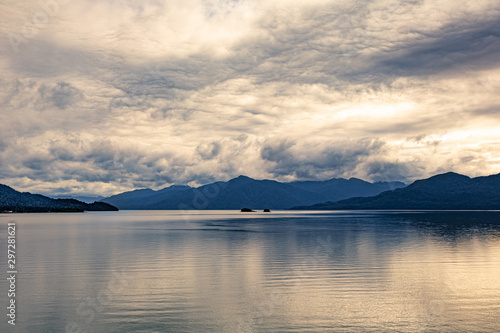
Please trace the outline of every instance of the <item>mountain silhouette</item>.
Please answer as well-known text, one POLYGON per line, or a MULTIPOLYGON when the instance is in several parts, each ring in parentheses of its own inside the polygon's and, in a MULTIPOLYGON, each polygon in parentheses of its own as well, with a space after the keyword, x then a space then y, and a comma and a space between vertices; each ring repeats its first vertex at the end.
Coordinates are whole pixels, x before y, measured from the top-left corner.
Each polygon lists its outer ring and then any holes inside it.
POLYGON ((344 199, 355 197, 367 197, 376 195, 382 192, 398 188, 402 188, 406 186, 403 182, 380 182, 372 183, 356 178, 345 179, 341 178, 335 178, 327 181, 316 181, 294 182, 288 183, 292 186, 320 194, 327 199, 324 201, 338 201, 344 199))
POLYGON ((153 189, 143 189, 126 192, 102 199, 103 201, 108 203, 121 209, 136 210, 147 209, 146 207, 152 204, 160 201, 167 200, 180 192, 192 189, 188 186, 176 186, 174 185, 155 192, 153 189))
POLYGON ((372 197, 359 197, 333 202, 326 202, 309 206, 298 206, 291 209, 316 210, 349 210, 390 209, 443 210, 500 210, 500 174, 483 177, 472 178, 452 172, 448 172, 425 179, 416 181, 407 187, 384 192, 372 197))
POLYGON ((38 194, 32 194, 28 192, 19 192, 8 186, 0 184, 0 211, 29 212, 72 212, 95 211, 117 211, 117 208, 107 203, 101 202, 96 202, 89 204, 73 199, 54 199, 38 194))
POLYGON ((283 183, 271 180, 256 180, 243 175, 225 182, 218 182, 195 188, 191 188, 187 186, 174 186, 158 191, 147 189, 125 192, 102 200, 116 206, 121 209, 183 209, 187 210, 196 209, 240 209, 247 206, 256 209, 270 208, 275 209, 283 209, 298 205, 308 205, 329 200, 335 200, 357 196, 369 196, 391 189, 406 186, 401 182, 385 183, 370 183, 354 178, 348 179, 333 179, 328 181, 314 182, 299 182, 283 183))

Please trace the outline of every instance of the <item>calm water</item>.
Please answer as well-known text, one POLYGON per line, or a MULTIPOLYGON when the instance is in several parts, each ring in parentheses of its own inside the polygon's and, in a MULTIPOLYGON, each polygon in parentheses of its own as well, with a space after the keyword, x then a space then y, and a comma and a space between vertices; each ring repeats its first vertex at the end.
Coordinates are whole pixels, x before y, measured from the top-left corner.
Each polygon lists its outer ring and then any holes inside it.
MULTIPOLYGON (((422 213, 334 212, 330 213, 282 212, 245 214, 225 211, 192 212, 188 215, 177 212, 151 211, 123 211, 106 213, 1 215, 1 270, 6 277, 6 223, 15 219, 18 227, 18 320, 14 330, 7 324, 5 306, 0 324, 0 332, 244 332, 500 332, 500 213, 422 213)), ((6 306, 7 281, 2 277, 0 284, 1 303, 6 306)))

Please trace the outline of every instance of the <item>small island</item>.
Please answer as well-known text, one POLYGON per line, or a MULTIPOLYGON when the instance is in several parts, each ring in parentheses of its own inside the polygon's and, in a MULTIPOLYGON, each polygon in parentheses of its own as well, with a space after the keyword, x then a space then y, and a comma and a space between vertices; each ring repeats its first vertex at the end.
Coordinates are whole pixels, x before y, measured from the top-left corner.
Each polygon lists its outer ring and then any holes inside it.
POLYGON ((243 208, 242 207, 241 212, 255 212, 255 211, 249 208, 243 208))

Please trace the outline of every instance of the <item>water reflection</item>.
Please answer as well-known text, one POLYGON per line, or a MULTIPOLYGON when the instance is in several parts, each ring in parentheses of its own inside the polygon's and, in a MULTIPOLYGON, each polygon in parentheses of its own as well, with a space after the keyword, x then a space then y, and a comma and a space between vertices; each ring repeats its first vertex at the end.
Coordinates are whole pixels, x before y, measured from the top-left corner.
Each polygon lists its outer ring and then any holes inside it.
MULTIPOLYGON (((72 329, 90 332, 446 332, 495 332, 499 330, 500 298, 499 268, 500 264, 500 213, 485 212, 471 213, 403 213, 359 212, 313 213, 309 212, 245 215, 229 212, 196 212, 187 219, 177 212, 121 212, 117 213, 18 215, 20 257, 19 332, 64 332, 70 323, 72 329), (111 293, 108 287, 117 274, 127 275, 125 288, 111 293)), ((2 280, 0 287, 4 291, 7 285, 2 280)))

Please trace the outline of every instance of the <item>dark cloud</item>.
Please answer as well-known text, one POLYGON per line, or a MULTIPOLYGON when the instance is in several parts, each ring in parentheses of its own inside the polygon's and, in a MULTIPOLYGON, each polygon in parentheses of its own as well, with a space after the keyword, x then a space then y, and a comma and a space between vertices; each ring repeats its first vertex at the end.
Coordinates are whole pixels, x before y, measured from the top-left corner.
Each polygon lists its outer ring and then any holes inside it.
POLYGON ((76 103, 83 99, 83 94, 76 88, 69 83, 65 82, 58 82, 55 86, 51 87, 44 84, 42 84, 38 90, 42 99, 47 101, 61 110, 67 109, 65 108, 76 103))
POLYGON ((483 116, 488 116, 486 117, 492 116, 496 116, 500 115, 500 105, 494 105, 489 107, 476 110, 472 110, 471 112, 476 115, 483 116))
MULTIPOLYGON (((46 83, 30 79, 24 80, 17 79, 13 80, 0 80, 0 85, 2 88, 0 95, 1 101, 5 108, 12 108, 21 112, 26 113, 36 111, 49 111, 45 116, 50 116, 50 111, 55 111, 65 110, 69 107, 73 107, 83 100, 84 96, 83 92, 70 83, 62 81, 54 83, 46 83)), ((62 118, 61 115, 59 112, 59 117, 62 118)))
POLYGON ((265 160, 280 163, 287 163, 292 157, 289 149, 297 144, 295 142, 289 139, 283 139, 281 140, 268 140, 262 148, 261 151, 261 157, 265 160))
POLYGON ((427 135, 423 134, 422 134, 415 137, 410 137, 406 139, 407 142, 425 145, 432 146, 437 146, 443 141, 432 137, 428 137, 427 135))
POLYGON ((271 140, 262 147, 261 152, 261 156, 263 159, 274 163, 267 171, 276 176, 293 175, 300 179, 320 179, 328 174, 339 175, 343 175, 347 172, 355 170, 367 157, 379 154, 385 144, 384 142, 376 139, 365 139, 337 142, 324 143, 320 145, 313 145, 306 143, 293 142, 289 139, 281 140, 271 140))
POLYGON ((30 158, 26 160, 23 162, 23 166, 32 170, 37 171, 45 170, 49 168, 50 164, 52 161, 41 158, 34 157, 36 158, 30 158))
POLYGON ((58 146, 53 146, 49 148, 49 153, 57 159, 63 161, 74 161, 75 159, 74 151, 70 150, 70 148, 65 146, 60 145, 58 146))
POLYGON ((404 182, 410 179, 421 177, 426 169, 417 161, 407 162, 398 162, 376 161, 367 163, 364 167, 364 169, 368 177, 374 181, 400 181, 404 182))
POLYGON ((200 144, 196 149, 198 153, 203 159, 208 160, 215 158, 219 153, 221 148, 219 143, 215 142, 211 142, 213 143, 204 144, 200 144))
POLYGON ((486 21, 477 21, 472 23, 462 20, 445 25, 438 30, 427 34, 420 34, 417 40, 398 46, 390 51, 379 60, 373 64, 373 71, 398 76, 429 75, 434 75, 451 70, 458 71, 485 70, 498 67, 500 62, 500 16, 486 21))
POLYGON ((460 159, 462 163, 468 163, 472 162, 475 158, 475 156, 467 156, 460 158, 460 159))

